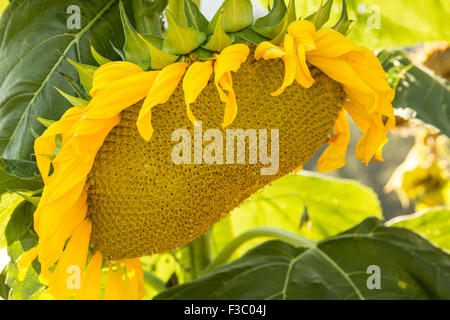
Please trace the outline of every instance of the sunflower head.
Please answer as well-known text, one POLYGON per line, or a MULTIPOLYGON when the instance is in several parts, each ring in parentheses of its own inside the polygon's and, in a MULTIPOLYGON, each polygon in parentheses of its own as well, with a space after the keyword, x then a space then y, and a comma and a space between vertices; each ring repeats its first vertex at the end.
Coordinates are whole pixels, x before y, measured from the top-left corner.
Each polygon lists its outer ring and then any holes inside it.
POLYGON ((38 257, 41 267, 41 278, 48 286, 48 292, 56 298, 99 298, 102 266, 109 263, 105 298, 138 298, 143 295, 142 272, 138 258, 143 255, 165 252, 184 245, 198 237, 252 194, 275 179, 300 168, 325 142, 329 145, 318 161, 318 170, 327 171, 343 166, 350 137, 347 114, 351 115, 363 133, 355 155, 367 164, 371 160, 382 160, 381 150, 387 139, 387 132, 395 123, 391 104, 393 94, 380 63, 372 52, 355 44, 344 36, 350 25, 344 4, 342 16, 334 28, 324 28, 333 1, 328 1, 315 14, 298 21, 295 14, 295 1, 276 1, 267 16, 254 21, 250 0, 226 0, 210 22, 206 19, 192 0, 184 0, 166 10, 167 30, 162 34, 140 34, 131 25, 121 4, 120 8, 125 36, 122 61, 109 61, 92 48, 93 56, 100 66, 89 66, 70 61, 79 72, 87 100, 61 93, 74 104, 61 119, 51 125, 35 143, 36 158, 46 187, 34 217, 34 227, 39 237, 39 245, 18 259, 23 274, 31 261, 38 257), (78 266, 82 275, 80 286, 67 286, 67 268, 78 266))

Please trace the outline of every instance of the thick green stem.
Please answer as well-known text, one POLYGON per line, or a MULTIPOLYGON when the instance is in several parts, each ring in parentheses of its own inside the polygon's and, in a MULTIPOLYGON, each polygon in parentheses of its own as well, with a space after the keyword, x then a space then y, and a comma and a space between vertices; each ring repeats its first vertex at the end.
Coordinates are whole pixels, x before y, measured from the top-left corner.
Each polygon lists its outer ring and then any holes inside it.
POLYGON ((210 265, 211 261, 212 253, 211 246, 210 231, 208 231, 190 244, 188 246, 187 251, 188 259, 184 259, 189 261, 188 267, 189 271, 187 277, 185 275, 185 281, 193 280, 201 276, 205 269, 210 265))
POLYGON ((159 292, 166 290, 166 286, 164 282, 159 278, 149 271, 144 271, 144 278, 147 283, 153 288, 159 292))
POLYGON ((295 246, 301 246, 309 248, 313 247, 315 245, 315 241, 305 238, 293 232, 277 228, 267 227, 258 227, 247 231, 237 237, 230 242, 216 257, 208 266, 204 271, 204 274, 208 273, 218 266, 228 261, 236 250, 244 243, 252 239, 262 237, 276 238, 283 241, 291 244, 295 246))

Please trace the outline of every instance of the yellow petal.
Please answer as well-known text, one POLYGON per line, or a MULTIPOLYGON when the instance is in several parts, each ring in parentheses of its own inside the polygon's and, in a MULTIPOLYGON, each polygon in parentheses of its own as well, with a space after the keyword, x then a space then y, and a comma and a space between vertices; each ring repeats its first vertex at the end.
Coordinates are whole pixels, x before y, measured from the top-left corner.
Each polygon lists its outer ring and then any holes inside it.
POLYGON ((364 163, 368 164, 372 158, 381 153, 382 152, 378 149, 386 143, 387 137, 387 131, 383 123, 380 115, 375 113, 370 118, 370 124, 368 129, 359 141, 356 147, 356 158, 361 159, 364 163))
POLYGON ((196 120, 191 110, 190 105, 192 103, 194 103, 202 91, 207 85, 213 71, 212 60, 208 60, 204 62, 195 62, 190 66, 185 75, 183 81, 183 88, 188 117, 193 124, 196 120))
POLYGON ((138 300, 143 298, 145 294, 144 281, 144 275, 141 263, 138 257, 134 259, 128 259, 124 260, 126 271, 126 289, 128 298, 134 300, 138 300))
POLYGON ((307 59, 311 64, 315 66, 321 70, 331 78, 338 82, 342 83, 345 86, 356 89, 369 94, 374 94, 374 91, 362 80, 359 77, 354 70, 347 61, 342 59, 326 58, 314 56, 308 56, 307 59))
POLYGON ((350 134, 348 121, 347 114, 345 110, 341 110, 338 118, 333 128, 333 135, 330 139, 328 148, 324 152, 318 160, 317 169, 322 172, 326 172, 340 168, 344 166, 346 162, 346 152, 350 138, 350 134))
POLYGON ((102 281, 102 257, 101 253, 97 251, 92 258, 83 276, 80 292, 76 295, 75 299, 80 300, 97 300, 100 298, 100 294, 102 281))
POLYGON ((286 55, 285 51, 279 47, 269 42, 265 41, 259 44, 255 50, 254 56, 257 61, 261 58, 265 60, 280 58, 286 55))
POLYGON ((347 110, 347 111, 352 118, 355 123, 361 131, 365 132, 368 128, 370 123, 369 115, 363 105, 358 105, 358 104, 352 101, 345 101, 343 105, 344 109, 347 110))
POLYGON ((297 63, 296 76, 295 78, 297 82, 305 88, 309 88, 313 85, 315 81, 312 77, 308 65, 307 67, 306 58, 306 54, 304 45, 298 45, 297 48, 297 63))
POLYGON ((285 88, 291 85, 294 81, 296 76, 297 64, 297 55, 295 51, 294 40, 293 36, 289 34, 286 34, 284 40, 284 49, 287 54, 283 57, 285 66, 285 72, 284 79, 283 83, 280 88, 271 94, 273 96, 277 96, 284 92, 285 88))
POLYGON ((86 109, 86 117, 93 119, 111 118, 117 115, 126 108, 142 100, 149 92, 155 79, 159 73, 159 71, 150 71, 146 72, 139 72, 109 83, 100 90, 98 90, 86 109))
POLYGON ((70 285, 71 276, 75 277, 80 274, 76 272, 77 270, 83 273, 85 266, 88 252, 91 229, 91 223, 86 219, 77 229, 69 241, 66 248, 49 281, 49 289, 51 294, 57 299, 67 299, 78 292, 79 288, 70 285), (72 275, 70 271, 74 272, 72 275))
POLYGON ((293 36, 297 45, 303 45, 307 52, 316 49, 315 38, 316 30, 315 25, 311 22, 307 20, 298 20, 293 22, 288 26, 287 30, 288 34, 293 36))
POLYGON ((124 61, 115 61, 104 64, 97 69, 94 74, 93 81, 93 87, 90 92, 91 97, 92 95, 93 97, 98 90, 110 85, 110 83, 115 81, 137 73, 143 72, 143 69, 136 64, 124 61))
POLYGON ((23 253, 17 260, 17 264, 19 269, 18 276, 18 281, 23 281, 25 277, 29 267, 32 262, 37 256, 39 252, 39 246, 37 246, 23 253))
POLYGON ((54 152, 55 146, 55 138, 57 134, 62 134, 67 132, 71 130, 74 126, 82 117, 85 107, 72 107, 66 111, 60 120, 52 124, 40 137, 35 140, 34 148, 38 167, 41 174, 45 183, 47 183, 47 180, 52 160, 47 156, 52 156, 54 152))
POLYGON ((153 129, 151 123, 151 109, 155 106, 167 102, 178 85, 181 78, 185 72, 188 64, 179 62, 180 63, 174 63, 167 66, 160 71, 156 77, 143 104, 137 122, 137 127, 140 134, 146 141, 150 140, 153 133, 153 129))
MULTIPOLYGON (((121 277, 115 275, 111 263, 109 263, 109 267, 104 298, 106 300, 120 300, 124 299, 123 288, 123 281, 121 273, 119 273, 121 277)), ((119 270, 120 269, 120 265, 118 265, 119 270)))
POLYGON ((71 206, 68 210, 56 211, 57 213, 43 215, 40 220, 39 229, 39 242, 41 246, 39 260, 44 267, 49 267, 57 260, 58 260, 63 250, 66 240, 73 234, 76 229, 85 219, 87 211, 87 205, 86 201, 87 197, 87 193, 85 190, 82 195, 73 206, 71 206))
POLYGON ((224 128, 230 125, 237 115, 237 108, 236 97, 233 89, 231 71, 236 72, 238 71, 240 67, 246 60, 250 51, 247 45, 243 44, 235 44, 224 49, 216 58, 216 62, 214 66, 215 76, 215 84, 218 90, 221 101, 225 103, 225 111, 224 120, 222 124, 224 128))
POLYGON ((316 49, 309 52, 308 51, 308 55, 329 58, 336 58, 341 56, 349 52, 354 51, 359 51, 364 49, 358 46, 352 41, 333 29, 319 29, 315 35, 315 43, 316 49))

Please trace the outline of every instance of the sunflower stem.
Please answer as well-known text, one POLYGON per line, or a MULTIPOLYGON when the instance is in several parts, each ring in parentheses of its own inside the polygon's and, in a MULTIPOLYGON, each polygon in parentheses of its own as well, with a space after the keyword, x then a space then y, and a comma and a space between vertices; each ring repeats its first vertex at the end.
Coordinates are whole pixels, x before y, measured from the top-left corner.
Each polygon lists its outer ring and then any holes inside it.
POLYGON ((166 286, 166 284, 161 279, 150 272, 145 270, 144 273, 144 278, 145 282, 151 286, 154 289, 159 292, 161 292, 167 289, 166 286))
POLYGON ((197 278, 202 275, 203 271, 210 265, 212 256, 210 231, 208 231, 190 244, 188 246, 189 266, 190 273, 185 277, 185 281, 192 280, 197 278))
POLYGON ((204 269, 203 274, 204 275, 210 272, 218 266, 227 262, 241 245, 250 240, 262 237, 275 238, 296 246, 301 246, 309 248, 315 246, 315 241, 306 238, 296 233, 278 228, 268 227, 256 227, 245 232, 240 235, 227 244, 225 248, 220 251, 213 261, 204 269))

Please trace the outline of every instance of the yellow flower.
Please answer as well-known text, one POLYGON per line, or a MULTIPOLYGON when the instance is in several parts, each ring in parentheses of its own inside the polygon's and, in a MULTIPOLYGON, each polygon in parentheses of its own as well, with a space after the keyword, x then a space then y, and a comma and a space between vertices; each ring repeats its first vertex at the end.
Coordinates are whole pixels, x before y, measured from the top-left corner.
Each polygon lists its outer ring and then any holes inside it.
MULTIPOLYGON (((367 163, 373 158, 381 161, 381 147, 387 141, 386 133, 394 124, 392 106, 393 92, 386 83, 386 77, 376 57, 368 50, 357 46, 338 32, 326 29, 316 30, 313 24, 307 21, 295 21, 288 28, 282 46, 276 46, 268 42, 261 43, 254 51, 254 57, 249 58, 250 48, 244 44, 231 45, 209 60, 202 62, 178 62, 170 64, 161 70, 144 71, 138 66, 129 62, 109 62, 98 68, 93 76, 92 98, 88 105, 74 107, 68 110, 61 119, 49 127, 35 142, 35 154, 45 185, 42 197, 34 218, 34 228, 39 237, 38 246, 23 254, 18 261, 22 279, 31 261, 37 256, 41 265, 41 281, 48 286, 47 293, 57 299, 98 299, 100 295, 103 261, 109 263, 104 299, 141 299, 144 295, 143 272, 137 255, 115 260, 100 249, 88 255, 95 222, 89 213, 87 180, 100 150, 111 131, 121 123, 124 110, 143 101, 136 123, 139 133, 145 141, 153 142, 152 110, 165 103, 181 90, 186 107, 186 118, 193 122, 197 121, 190 106, 195 103, 203 91, 208 91, 211 77, 214 72, 213 83, 217 94, 224 107, 222 128, 230 126, 237 118, 239 96, 233 85, 232 72, 237 73, 249 59, 256 63, 255 59, 283 59, 285 66, 285 76, 280 88, 267 96, 267 100, 282 99, 284 93, 295 81, 305 88, 313 88, 318 80, 317 72, 312 72, 312 64, 332 79, 342 84, 347 100, 340 106, 335 106, 318 126, 327 131, 313 136, 316 141, 322 141, 333 124, 329 119, 336 119, 328 148, 319 160, 318 168, 323 171, 339 168, 345 164, 345 155, 349 139, 347 112, 354 118, 356 124, 364 133, 357 147, 356 156, 367 163), (79 283, 75 280, 69 285, 68 271, 80 272, 79 283)), ((307 147, 308 154, 300 154, 292 170, 302 165, 320 145, 307 141, 313 145, 307 147)), ((247 191, 253 192, 274 178, 262 178, 247 191)), ((208 227, 228 212, 218 212, 205 223, 208 227)), ((199 234, 193 233, 180 240, 180 246, 199 234)), ((310 131, 314 133, 314 124, 305 123, 310 131)), ((336 101, 340 101, 340 92, 334 91, 336 101)), ((162 246, 156 250, 167 250, 169 246, 162 246)), ((244 67, 249 73, 250 63, 244 67)), ((305 89, 297 88, 300 93, 305 89)), ((203 225, 196 232, 202 231, 203 225)))

